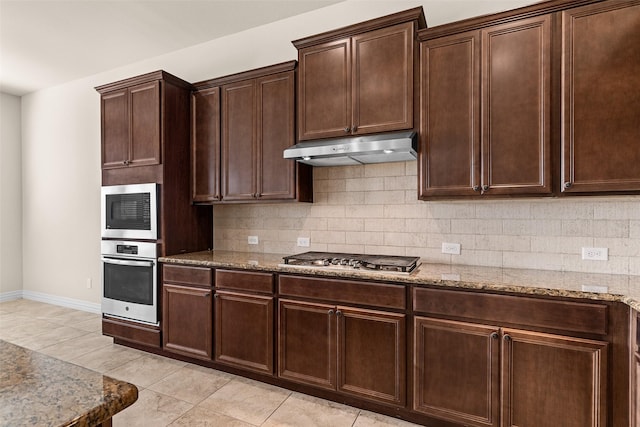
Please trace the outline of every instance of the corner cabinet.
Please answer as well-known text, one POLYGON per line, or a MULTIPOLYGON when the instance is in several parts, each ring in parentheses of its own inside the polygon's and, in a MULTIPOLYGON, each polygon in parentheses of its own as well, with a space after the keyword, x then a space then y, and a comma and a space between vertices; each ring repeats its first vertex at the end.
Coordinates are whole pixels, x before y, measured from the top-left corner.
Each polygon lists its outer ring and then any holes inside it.
POLYGON ((213 290, 211 286, 211 269, 194 267, 163 265, 162 303, 162 324, 163 346, 165 350, 173 353, 205 360, 211 360, 213 352, 213 290))
POLYGON ((298 97, 298 140, 306 140, 372 133, 413 128, 414 118, 414 78, 415 30, 426 27, 422 7, 292 42, 298 50, 299 66, 298 97))
POLYGON ((421 111, 419 165, 419 197, 426 200, 435 197, 498 195, 543 195, 552 193, 551 176, 551 19, 550 14, 497 25, 477 24, 479 29, 460 33, 456 26, 446 30, 436 28, 419 31, 420 49, 421 111))
POLYGON ((283 151, 295 143, 295 61, 293 61, 194 84, 196 89, 192 94, 192 190, 194 202, 228 202, 233 203, 267 201, 312 201, 312 167, 283 158, 283 151))
POLYGON ((640 106, 640 1, 606 1, 568 10, 562 11, 562 192, 567 193, 640 192, 640 135, 638 119, 640 106))

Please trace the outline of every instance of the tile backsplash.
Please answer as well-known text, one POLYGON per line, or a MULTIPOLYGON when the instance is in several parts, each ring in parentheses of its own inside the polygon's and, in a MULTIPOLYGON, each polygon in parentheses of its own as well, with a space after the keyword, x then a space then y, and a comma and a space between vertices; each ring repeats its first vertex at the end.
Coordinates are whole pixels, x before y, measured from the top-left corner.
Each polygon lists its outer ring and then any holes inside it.
POLYGON ((410 162, 353 166, 314 168, 314 203, 310 204, 218 205, 214 207, 214 249, 223 250, 291 254, 309 250, 359 253, 420 256, 426 262, 569 271, 640 275, 640 196, 495 199, 464 201, 418 201, 416 161, 410 162), (608 261, 581 260, 581 247, 608 247, 608 261), (442 242, 461 244, 461 255, 441 254, 442 242), (297 237, 310 237, 310 247, 296 247, 297 237), (259 237, 258 245, 247 245, 248 235, 259 237))

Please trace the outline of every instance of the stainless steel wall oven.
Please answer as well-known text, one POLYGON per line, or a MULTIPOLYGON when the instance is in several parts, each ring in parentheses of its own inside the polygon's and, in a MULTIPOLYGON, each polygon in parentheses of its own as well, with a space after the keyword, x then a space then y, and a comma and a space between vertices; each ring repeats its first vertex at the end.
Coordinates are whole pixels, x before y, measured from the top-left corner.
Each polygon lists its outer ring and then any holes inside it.
POLYGON ((157 325, 158 321, 158 303, 157 286, 158 268, 156 243, 108 240, 103 240, 101 244, 102 262, 102 281, 103 285, 102 312, 107 315, 157 325))

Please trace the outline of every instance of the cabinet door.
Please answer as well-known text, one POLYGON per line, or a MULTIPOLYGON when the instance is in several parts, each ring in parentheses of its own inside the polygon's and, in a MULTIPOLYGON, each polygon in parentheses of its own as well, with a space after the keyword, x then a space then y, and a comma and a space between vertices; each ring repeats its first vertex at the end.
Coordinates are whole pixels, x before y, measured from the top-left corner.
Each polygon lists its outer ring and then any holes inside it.
POLYGON ((190 287, 177 285, 163 284, 163 317, 162 321, 163 329, 163 347, 168 351, 192 357, 208 360, 212 358, 212 293, 209 288, 201 287, 190 287))
POLYGON ((272 375, 273 371, 273 315, 273 297, 258 296, 219 291, 215 295, 215 360, 221 363, 272 375))
POLYGON ((480 37, 478 31, 431 40, 421 43, 421 68, 420 75, 422 85, 421 102, 421 147, 419 151, 419 197, 424 198, 438 196, 479 195, 480 175, 480 103, 479 98, 480 76, 480 37))
POLYGON ((220 200, 220 186, 219 182, 220 164, 220 88, 212 88, 192 93, 191 97, 192 121, 191 127, 192 171, 192 198, 194 202, 206 202, 220 200))
POLYGON ((482 110, 482 191, 491 194, 510 194, 551 193, 550 105, 550 72, 550 15, 523 20, 482 30, 482 110))
POLYGON ((132 87, 129 89, 130 95, 130 113, 131 127, 129 163, 131 166, 152 165, 161 163, 160 116, 160 82, 157 81, 132 87))
POLYGON ((562 12, 562 32, 563 36, 562 57, 562 105, 563 111, 562 128, 562 191, 570 192, 640 191, 640 154, 638 116, 640 109, 640 13, 640 1, 606 1, 601 3, 572 9, 562 12))
POLYGON ((405 406, 406 380, 406 346, 405 342, 406 328, 404 314, 395 314, 351 308, 337 307, 338 371, 337 390, 370 399, 401 406, 405 406))
POLYGON ((129 159, 129 123, 128 92, 126 89, 105 94, 101 96, 101 114, 102 156, 102 168, 106 169, 124 167, 129 159))
POLYGON ((354 36, 352 40, 353 57, 352 64, 352 116, 351 125, 353 134, 364 134, 413 128, 414 33, 413 21, 354 36))
POLYGON ((222 197, 222 201, 245 200, 254 200, 256 192, 256 139, 255 128, 256 111, 255 80, 247 80, 236 83, 229 84, 222 87, 222 122, 221 171, 222 197))
POLYGON ((283 151, 295 143, 295 108, 294 104, 295 76, 294 71, 269 76, 258 79, 256 84, 257 92, 257 158, 258 162, 257 167, 258 186, 257 197, 263 199, 295 199, 295 176, 296 166, 295 161, 283 158, 283 151))
POLYGON ((414 317, 414 338, 413 409, 424 414, 468 426, 499 426, 499 357, 500 345, 498 328, 494 327, 420 317, 414 317))
POLYGON ((298 113, 298 140, 316 139, 349 135, 351 130, 351 48, 350 39, 347 38, 299 50, 298 113))
POLYGON ((606 404, 607 400, 607 343, 603 342, 523 331, 504 329, 503 334, 502 371, 502 420, 503 426, 514 427, 556 425, 566 427, 607 426, 606 404))
POLYGON ((632 412, 633 421, 635 422, 635 427, 640 427, 640 353, 634 353, 633 362, 633 368, 635 372, 635 381, 633 394, 634 396, 634 400, 631 404, 632 412))
POLYGON ((278 372, 280 377, 289 380, 332 390, 336 389, 336 346, 335 307, 323 304, 305 303, 281 299, 279 303, 278 348, 278 372))

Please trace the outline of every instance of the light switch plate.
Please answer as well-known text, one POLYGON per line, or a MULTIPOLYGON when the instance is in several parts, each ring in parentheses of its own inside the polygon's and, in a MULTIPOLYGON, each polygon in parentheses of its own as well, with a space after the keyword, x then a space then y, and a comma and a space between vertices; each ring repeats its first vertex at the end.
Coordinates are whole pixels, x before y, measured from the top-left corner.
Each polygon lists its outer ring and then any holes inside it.
POLYGON ((442 245, 442 253, 445 254, 460 255, 461 251, 461 245, 458 243, 449 243, 443 242, 442 245))
POLYGON ((309 247, 310 245, 310 238, 308 237, 298 237, 297 240, 297 246, 300 247, 309 247))

